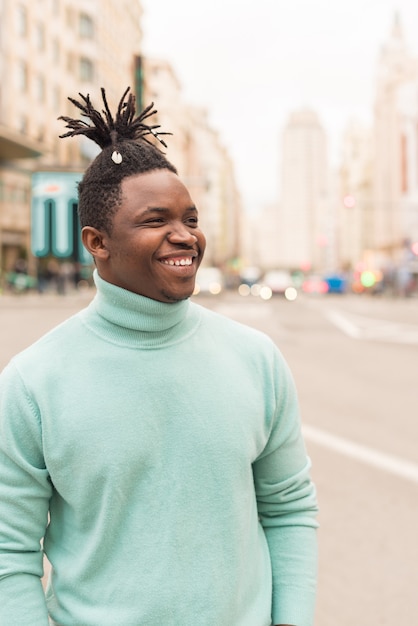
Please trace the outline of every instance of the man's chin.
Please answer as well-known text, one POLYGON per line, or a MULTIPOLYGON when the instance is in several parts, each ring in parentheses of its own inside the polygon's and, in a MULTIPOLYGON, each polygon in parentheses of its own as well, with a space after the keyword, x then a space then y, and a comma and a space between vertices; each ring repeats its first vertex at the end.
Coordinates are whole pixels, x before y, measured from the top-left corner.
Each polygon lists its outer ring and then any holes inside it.
POLYGON ((165 302, 168 303, 174 303, 178 302, 183 301, 191 297, 193 293, 193 292, 194 291, 181 294, 175 294, 166 292, 162 292, 162 298, 163 296, 165 302))

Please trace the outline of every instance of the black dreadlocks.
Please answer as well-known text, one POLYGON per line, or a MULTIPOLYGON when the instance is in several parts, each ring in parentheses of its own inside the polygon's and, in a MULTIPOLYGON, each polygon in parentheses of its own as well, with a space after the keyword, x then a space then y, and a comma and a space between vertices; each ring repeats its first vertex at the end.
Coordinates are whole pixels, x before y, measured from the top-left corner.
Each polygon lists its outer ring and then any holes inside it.
POLYGON ((143 121, 158 111, 152 110, 154 103, 150 104, 139 116, 135 117, 136 107, 136 98, 131 92, 125 102, 126 96, 130 90, 129 86, 125 91, 119 103, 115 120, 114 120, 109 108, 104 88, 100 88, 105 109, 102 116, 98 111, 93 108, 89 95, 85 96, 79 93, 84 104, 70 97, 69 101, 82 111, 83 115, 91 120, 93 126, 82 120, 78 120, 64 116, 57 118, 66 122, 71 131, 59 136, 63 138, 83 134, 99 145, 102 149, 110 145, 115 145, 118 141, 126 139, 128 140, 143 139, 149 143, 145 135, 153 134, 166 148, 167 146, 160 136, 172 133, 156 132, 160 125, 146 125, 143 121))
POLYGON ((157 113, 152 102, 140 115, 136 116, 136 99, 132 93, 125 99, 130 89, 128 86, 119 103, 114 119, 108 105, 104 88, 101 91, 104 107, 102 113, 94 109, 89 96, 80 95, 81 102, 69 97, 69 101, 76 106, 89 121, 62 116, 57 118, 66 122, 66 128, 71 129, 60 138, 85 135, 103 149, 88 167, 78 188, 79 194, 78 209, 81 227, 88 225, 110 233, 112 225, 112 218, 121 201, 121 182, 126 177, 159 169, 167 169, 177 174, 177 170, 166 158, 159 148, 146 137, 150 135, 154 136, 162 145, 167 146, 160 136, 172 134, 158 131, 159 125, 147 125, 144 120, 157 113))

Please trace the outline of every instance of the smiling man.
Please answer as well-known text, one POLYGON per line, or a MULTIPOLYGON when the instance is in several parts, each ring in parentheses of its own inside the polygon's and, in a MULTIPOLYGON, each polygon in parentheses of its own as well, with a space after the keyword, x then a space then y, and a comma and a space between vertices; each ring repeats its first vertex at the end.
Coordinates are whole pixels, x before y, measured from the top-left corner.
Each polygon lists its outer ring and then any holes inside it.
POLYGON ((171 162, 145 138, 151 134, 162 140, 154 127, 146 124, 150 108, 135 118, 135 99, 125 91, 114 120, 103 92, 104 117, 94 109, 88 96, 73 102, 83 112, 83 120, 64 118, 70 131, 63 136, 85 134, 103 149, 87 169, 79 187, 79 210, 83 242, 94 258, 96 294, 91 304, 14 358, 0 377, 0 623, 9 626, 281 626, 313 626, 316 585, 316 497, 302 435, 295 384, 280 351, 266 335, 210 311, 190 301, 206 242, 198 224, 198 210, 171 162), (41 584, 43 551, 52 565, 45 595, 41 584))
POLYGON ((205 238, 198 226, 198 213, 187 190, 176 174, 167 170, 159 169, 136 176, 129 176, 121 182, 121 205, 114 216, 110 232, 102 231, 87 225, 83 230, 83 240, 86 247, 93 254, 100 276, 108 282, 143 296, 164 302, 176 302, 189 297, 193 293, 196 273, 205 249, 205 238))

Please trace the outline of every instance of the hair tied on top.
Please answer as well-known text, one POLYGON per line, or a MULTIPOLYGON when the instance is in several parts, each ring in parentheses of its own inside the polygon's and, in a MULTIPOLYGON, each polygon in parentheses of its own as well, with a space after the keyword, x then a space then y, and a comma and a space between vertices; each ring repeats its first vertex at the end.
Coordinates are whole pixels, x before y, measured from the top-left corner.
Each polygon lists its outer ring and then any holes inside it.
POLYGON ((123 159, 120 149, 124 142, 142 140, 156 148, 155 144, 146 139, 149 134, 155 137, 163 146, 167 147, 166 143, 161 139, 160 135, 169 135, 173 133, 156 131, 160 128, 159 124, 150 125, 145 122, 149 117, 157 113, 153 102, 136 117, 136 98, 130 91, 130 86, 123 92, 114 118, 108 106, 105 89, 101 88, 104 109, 101 113, 93 107, 89 94, 85 96, 79 92, 80 102, 68 96, 69 101, 81 111, 84 119, 76 119, 61 115, 58 119, 66 122, 66 128, 71 129, 59 138, 72 137, 78 135, 83 135, 95 142, 103 149, 109 146, 113 146, 114 150, 111 157, 116 164, 120 164, 123 159))

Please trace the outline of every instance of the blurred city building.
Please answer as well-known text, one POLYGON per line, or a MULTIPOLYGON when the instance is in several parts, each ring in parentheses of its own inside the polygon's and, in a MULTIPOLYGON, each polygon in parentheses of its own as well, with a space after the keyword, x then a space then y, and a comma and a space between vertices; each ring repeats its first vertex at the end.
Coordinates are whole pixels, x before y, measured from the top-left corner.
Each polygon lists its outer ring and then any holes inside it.
POLYGON ((332 235, 330 231, 329 208, 329 188, 326 133, 314 111, 305 109, 292 112, 284 129, 282 140, 282 150, 281 195, 278 217, 277 246, 276 266, 292 270, 323 270, 328 265, 332 235))
POLYGON ((62 142, 57 136, 65 131, 63 122, 56 119, 61 114, 74 116, 74 106, 69 103, 67 96, 77 97, 78 92, 89 93, 94 101, 100 98, 100 86, 105 85, 110 103, 116 102, 127 86, 132 84, 135 76, 135 56, 140 54, 142 36, 141 25, 141 3, 133 1, 121 10, 120 3, 113 0, 71 0, 1 0, 0 5, 0 219, 0 269, 10 269, 19 258, 27 257, 30 246, 30 205, 32 172, 43 170, 58 171, 83 171, 96 152, 91 142, 71 139, 62 142))
POLYGON ((336 266, 351 272, 364 258, 365 251, 373 249, 374 243, 372 201, 373 203, 373 135, 371 130, 363 125, 358 121, 353 119, 348 124, 342 137, 341 148, 341 163, 337 178, 337 194, 335 198, 335 205, 337 209, 337 231, 336 236, 337 242, 338 262, 336 266))
POLYGON ((77 111, 66 97, 89 93, 93 103, 101 106, 101 86, 105 87, 110 108, 114 109, 126 88, 130 86, 137 96, 138 109, 154 101, 156 108, 163 111, 156 121, 174 135, 167 138, 167 156, 178 168, 180 174, 190 186, 201 213, 202 225, 208 233, 210 262, 219 265, 226 265, 240 258, 239 229, 240 198, 235 183, 233 165, 217 134, 209 125, 206 112, 189 106, 181 100, 181 86, 169 64, 145 59, 142 54, 141 2, 137 0, 122 4, 117 0, 0 0, 0 273, 8 271, 24 259, 33 272, 36 264, 30 250, 32 174, 40 172, 81 173, 100 149, 83 137, 60 140, 59 135, 65 133, 64 123, 56 119, 61 115, 77 116, 77 111))
POLYGON ((276 267, 280 267, 280 260, 279 247, 280 243, 279 232, 279 206, 275 203, 266 206, 255 216, 248 216, 245 226, 245 247, 246 257, 250 266, 256 266, 265 271, 276 267))
POLYGON ((374 271, 376 281, 393 280, 395 289, 398 274, 405 283, 418 278, 418 60, 410 54, 404 39, 399 15, 396 13, 389 38, 381 48, 376 74, 375 97, 372 128, 368 128, 353 119, 349 122, 341 139, 341 160, 334 172, 328 166, 326 132, 314 110, 296 110, 291 113, 282 137, 281 196, 276 207, 266 207, 257 227, 260 232, 252 257, 263 269, 275 267, 321 273, 374 271))
POLYGON ((418 133, 418 59, 412 56, 404 39, 399 15, 396 14, 390 36, 380 52, 377 74, 374 115, 374 186, 372 211, 373 217, 373 248, 378 264, 393 263, 399 266, 405 255, 405 249, 414 241, 418 241, 418 171, 417 167, 418 133))

